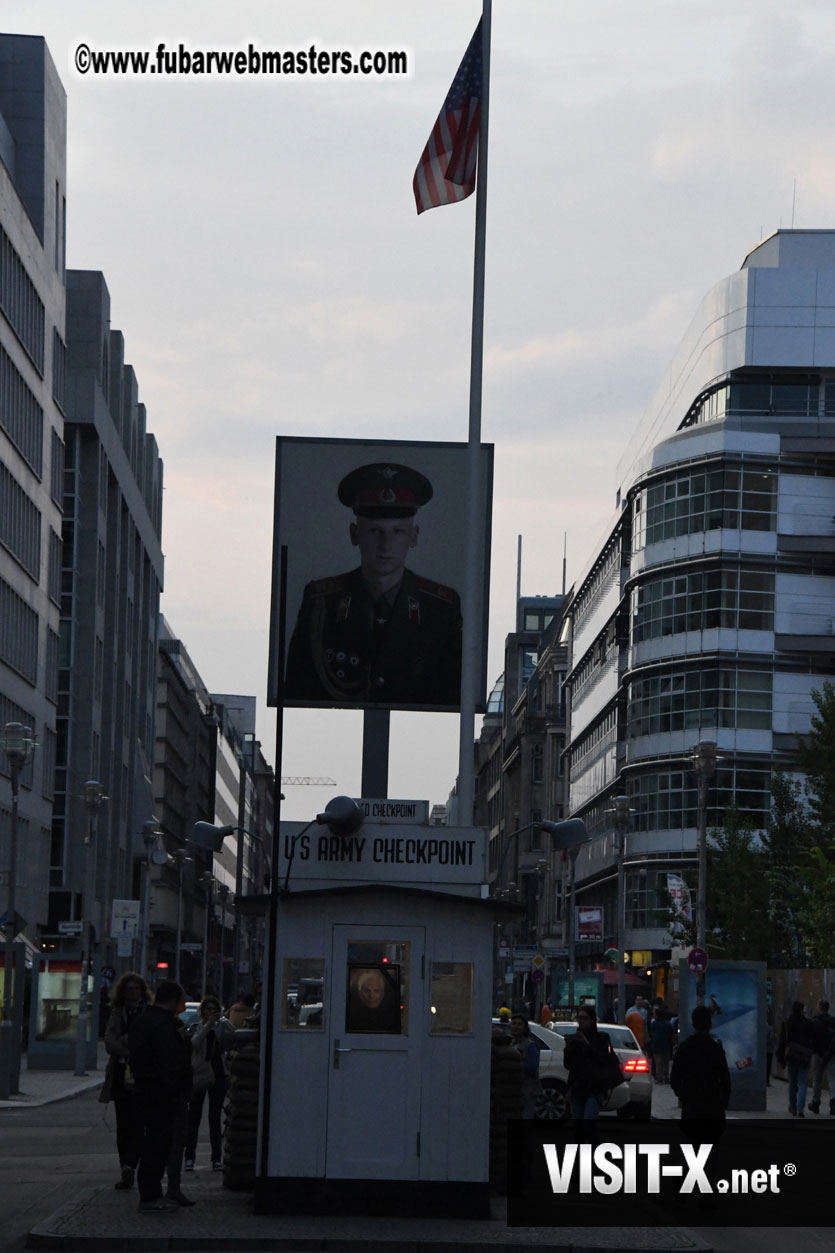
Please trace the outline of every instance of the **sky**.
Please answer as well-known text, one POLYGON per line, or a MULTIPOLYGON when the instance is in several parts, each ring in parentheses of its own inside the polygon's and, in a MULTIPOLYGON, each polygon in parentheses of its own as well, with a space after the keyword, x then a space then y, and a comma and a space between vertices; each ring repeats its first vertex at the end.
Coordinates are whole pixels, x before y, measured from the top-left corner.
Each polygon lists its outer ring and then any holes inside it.
MULTIPOLYGON (((21 0, 0 17, 0 30, 44 36, 68 96, 67 260, 71 268, 101 270, 165 467, 163 612, 212 691, 256 695, 263 752, 274 765, 275 713, 266 703, 275 436, 463 441, 467 439, 475 197, 416 216, 411 183, 415 166, 480 14, 480 0, 260 0, 144 0, 140 6, 92 0, 21 0), (408 76, 103 76, 75 69, 75 48, 155 50, 187 49, 406 50, 408 76)), ((501 671, 504 636, 514 627, 518 536, 522 536, 521 591, 526 595, 559 593, 566 536, 568 586, 581 575, 614 512, 617 464, 704 292, 740 266, 747 252, 774 229, 835 227, 835 9, 830 0, 582 0, 493 0, 482 436, 495 445, 488 690, 501 671)), ((282 776, 331 777, 334 787, 285 786, 284 819, 309 819, 336 793, 360 795, 362 714, 352 711, 292 711, 286 712, 282 776)), ((392 714, 389 796, 444 802, 457 774, 458 720, 454 714, 392 714)), ((311 483, 310 520, 315 525, 319 484, 311 483)))

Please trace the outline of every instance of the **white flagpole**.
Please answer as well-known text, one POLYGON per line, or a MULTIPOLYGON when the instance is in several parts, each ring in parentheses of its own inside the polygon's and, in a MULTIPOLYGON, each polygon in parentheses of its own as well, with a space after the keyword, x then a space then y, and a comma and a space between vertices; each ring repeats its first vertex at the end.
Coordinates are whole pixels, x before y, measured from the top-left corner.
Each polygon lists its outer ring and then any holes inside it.
POLYGON ((481 433, 487 175, 491 22, 491 0, 483 0, 482 29, 482 72, 476 188, 476 204, 468 447, 467 504, 467 561, 464 595, 458 786, 458 823, 469 827, 473 821, 474 785, 474 737, 475 707, 482 657, 475 651, 476 627, 475 615, 481 570, 478 561, 480 517, 479 512, 479 472, 481 433))

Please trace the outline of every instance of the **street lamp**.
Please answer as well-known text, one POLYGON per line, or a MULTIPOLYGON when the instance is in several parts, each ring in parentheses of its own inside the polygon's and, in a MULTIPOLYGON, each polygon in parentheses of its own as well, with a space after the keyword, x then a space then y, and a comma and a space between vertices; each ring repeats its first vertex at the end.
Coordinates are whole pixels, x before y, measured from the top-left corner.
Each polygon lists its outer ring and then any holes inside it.
POLYGON ((226 904, 230 890, 228 885, 220 883, 217 890, 220 901, 220 923, 221 927, 220 940, 220 967, 219 994, 222 1002, 225 1003, 225 936, 226 904))
MULTIPOLYGON (((696 775, 698 783, 698 872, 696 918, 696 946, 706 951, 706 903, 707 871, 707 799, 709 783, 715 772, 718 760, 716 742, 702 740, 690 752, 690 767, 696 775)), ((697 975, 696 990, 696 1000, 699 1005, 704 1004, 705 975, 703 970, 697 975)))
POLYGON ((170 855, 177 868, 178 876, 178 900, 177 923, 175 967, 175 979, 177 983, 181 982, 180 978, 182 935, 183 902, 183 872, 184 864, 193 860, 184 849, 177 849, 170 855))
POLYGON ((570 1007, 574 1007, 575 977, 576 894, 576 859, 582 845, 587 842, 588 836, 584 822, 580 819, 570 819, 560 822, 540 821, 541 828, 551 835, 552 851, 567 851, 570 859, 570 907, 569 930, 569 965, 568 1002, 570 1007))
POLYGON ((151 870, 153 865, 166 865, 169 856, 159 841, 162 835, 157 819, 153 818, 143 824, 142 838, 146 848, 144 895, 142 913, 142 930, 140 960, 140 974, 147 980, 148 947, 150 924, 150 902, 151 870))
POLYGON ((202 978, 202 998, 206 997, 208 989, 208 957, 209 923, 213 898, 213 887, 215 880, 211 871, 206 871, 200 875, 199 880, 204 886, 206 890, 206 905, 204 927, 203 963, 202 978))
POLYGON ((3 735, 3 745, 8 763, 12 795, 8 892, 6 916, 4 925, 5 945, 2 1024, 0 1022, 0 1099, 7 1099, 16 1086, 17 1064, 19 1041, 14 1039, 14 1027, 12 1019, 14 944, 17 931, 16 901, 19 782, 22 769, 31 757, 35 745, 31 728, 16 721, 5 724, 3 735))
POLYGON ((77 1021, 75 1075, 84 1075, 86 1071, 86 1061, 89 1011, 88 994, 90 975, 92 964, 93 926, 92 918, 95 889, 95 848, 98 814, 104 803, 109 799, 105 794, 103 785, 97 780, 88 780, 84 786, 84 801, 88 814, 87 832, 84 843, 85 850, 83 908, 84 913, 79 1004, 77 1021))
POLYGON ((629 796, 619 795, 613 798, 615 823, 618 844, 617 853, 617 951, 617 986, 618 1022, 624 1022, 626 1007, 625 978, 625 955, 626 933, 624 867, 626 836, 631 813, 629 796))

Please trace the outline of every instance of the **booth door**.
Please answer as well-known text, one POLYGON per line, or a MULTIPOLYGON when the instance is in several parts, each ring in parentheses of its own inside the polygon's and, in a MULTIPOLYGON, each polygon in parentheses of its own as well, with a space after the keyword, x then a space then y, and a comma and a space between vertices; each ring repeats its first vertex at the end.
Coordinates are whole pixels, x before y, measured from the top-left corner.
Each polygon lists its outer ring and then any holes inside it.
POLYGON ((340 925, 333 926, 330 1011, 325 1021, 330 1024, 330 1065, 328 1074, 326 1178, 409 1179, 418 1177, 420 1115, 421 1049, 424 991, 422 976, 425 933, 422 927, 340 925))

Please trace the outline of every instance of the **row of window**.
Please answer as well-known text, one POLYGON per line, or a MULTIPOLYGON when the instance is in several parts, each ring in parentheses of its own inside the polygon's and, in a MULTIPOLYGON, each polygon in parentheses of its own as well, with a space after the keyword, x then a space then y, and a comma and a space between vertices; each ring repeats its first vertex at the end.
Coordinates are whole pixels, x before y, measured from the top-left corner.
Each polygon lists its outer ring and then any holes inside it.
POLYGON ((632 680, 628 719, 628 734, 634 737, 681 730, 727 727, 771 730, 772 676, 771 671, 755 671, 711 666, 679 673, 666 673, 632 680))
POLYGON ((818 417, 822 410, 823 416, 835 416, 835 380, 826 380, 822 386, 819 380, 799 378, 791 381, 777 381, 767 378, 733 379, 698 400, 686 418, 685 426, 720 420, 730 415, 771 414, 818 417))
POLYGON ((38 615, 13 589, 6 581, 0 578, 0 659, 34 686, 37 680, 38 646, 38 615))
MULTIPOLYGON (((637 775, 627 779, 624 792, 630 797, 631 810, 630 825, 633 831, 676 830, 698 827, 698 785, 694 773, 689 770, 670 770, 637 775)), ((706 817, 708 828, 721 826, 726 809, 733 804, 760 829, 765 828, 771 809, 770 774, 768 770, 748 767, 743 762, 728 767, 720 763, 708 790, 706 817)))
POLYGON ((44 371, 45 309, 21 259, 4 229, 0 225, 0 306, 41 375, 44 371))
POLYGON ((687 572, 650 580, 633 589, 631 597, 632 643, 689 631, 720 627, 741 629, 774 630, 774 575, 759 570, 713 569, 687 572))
POLYGON ((722 528, 767 531, 776 530, 777 474, 772 470, 740 469, 725 467, 708 472, 687 470, 653 484, 637 494, 633 506, 633 552, 670 538, 722 528))
POLYGON ((42 407, 18 370, 6 350, 0 344, 0 423, 11 441, 40 480, 43 470, 43 432, 44 416, 42 407))
POLYGON ((37 582, 40 572, 41 530, 41 513, 20 486, 6 466, 0 463, 0 542, 37 582))

